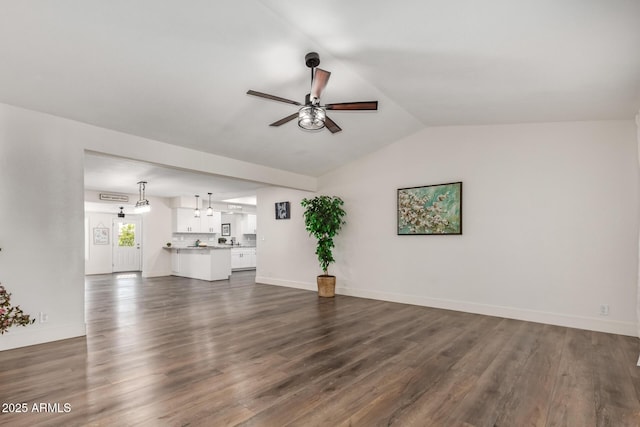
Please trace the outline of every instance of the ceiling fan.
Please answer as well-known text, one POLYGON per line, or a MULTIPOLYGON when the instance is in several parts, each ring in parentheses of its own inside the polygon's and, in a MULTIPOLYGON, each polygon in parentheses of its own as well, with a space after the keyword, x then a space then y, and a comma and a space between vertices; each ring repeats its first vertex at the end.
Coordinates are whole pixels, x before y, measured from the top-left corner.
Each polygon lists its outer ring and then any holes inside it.
POLYGON ((306 130, 319 130, 325 127, 332 133, 336 133, 342 130, 333 120, 326 115, 326 110, 338 111, 377 110, 378 101, 355 102, 339 103, 320 105, 320 98, 322 93, 328 82, 331 73, 316 67, 320 64, 319 54, 315 52, 310 52, 305 55, 305 65, 311 69, 311 89, 310 93, 306 95, 304 104, 292 100, 256 91, 249 90, 247 94, 281 102, 292 104, 301 107, 297 112, 270 124, 270 126, 279 126, 297 118, 299 127, 306 130))

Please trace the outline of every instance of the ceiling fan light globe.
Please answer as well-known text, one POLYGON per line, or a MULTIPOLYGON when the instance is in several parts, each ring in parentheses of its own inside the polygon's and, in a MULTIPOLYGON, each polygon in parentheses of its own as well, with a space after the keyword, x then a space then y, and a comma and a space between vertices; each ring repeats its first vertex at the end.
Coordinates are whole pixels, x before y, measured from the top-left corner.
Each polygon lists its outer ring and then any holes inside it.
POLYGON ((303 129, 308 130, 319 130, 325 127, 326 114, 323 108, 311 105, 303 107, 299 110, 298 117, 298 126, 303 129))

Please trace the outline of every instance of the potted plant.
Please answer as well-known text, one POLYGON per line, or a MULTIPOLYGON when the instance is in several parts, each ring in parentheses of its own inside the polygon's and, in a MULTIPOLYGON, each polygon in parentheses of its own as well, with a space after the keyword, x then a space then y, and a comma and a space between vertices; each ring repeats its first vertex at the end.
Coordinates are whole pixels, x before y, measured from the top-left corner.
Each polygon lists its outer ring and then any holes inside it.
POLYGON ((328 266, 335 261, 332 251, 334 244, 333 240, 345 223, 343 219, 346 213, 342 207, 344 203, 342 198, 322 195, 309 199, 304 198, 301 202, 302 207, 305 208, 304 215, 305 225, 309 235, 313 237, 317 240, 316 253, 320 266, 324 274, 317 276, 318 291, 318 295, 322 297, 334 297, 336 277, 328 274, 328 266))
POLYGON ((0 283, 0 334, 3 334, 8 331, 9 327, 14 326, 26 326, 34 323, 35 319, 30 318, 30 315, 25 314, 19 306, 12 306, 10 300, 11 295, 0 283))

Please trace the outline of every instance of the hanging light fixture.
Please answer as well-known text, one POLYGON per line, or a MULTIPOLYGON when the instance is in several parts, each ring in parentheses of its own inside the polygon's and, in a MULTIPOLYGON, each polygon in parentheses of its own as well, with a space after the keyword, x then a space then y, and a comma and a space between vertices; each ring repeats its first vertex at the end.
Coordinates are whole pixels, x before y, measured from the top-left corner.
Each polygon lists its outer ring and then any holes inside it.
POLYGON ((300 128, 307 130, 319 130, 325 127, 326 114, 325 110, 321 107, 313 105, 309 105, 301 108, 298 114, 298 124, 300 128))
POLYGON ((209 204, 206 213, 207 216, 213 216, 213 208, 211 206, 211 197, 212 193, 210 192, 208 193, 209 197, 209 204))
POLYGON ((150 211, 150 206, 149 202, 145 197, 145 191, 147 182, 145 181, 138 182, 139 188, 139 201, 136 203, 134 211, 137 213, 144 213, 150 211))
POLYGON ((125 217, 125 213, 123 211, 123 207, 119 207, 120 211, 117 215, 119 218, 123 218, 125 217))
POLYGON ((201 213, 199 207, 199 195, 195 195, 196 203, 196 207, 194 211, 194 217, 199 218, 201 213))

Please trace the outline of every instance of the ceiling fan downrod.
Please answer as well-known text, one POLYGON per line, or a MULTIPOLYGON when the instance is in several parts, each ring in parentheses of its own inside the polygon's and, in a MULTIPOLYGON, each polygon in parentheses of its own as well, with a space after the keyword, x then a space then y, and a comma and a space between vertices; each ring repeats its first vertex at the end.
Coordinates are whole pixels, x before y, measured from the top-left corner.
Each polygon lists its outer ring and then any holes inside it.
MULTIPOLYGON (((319 53, 315 52, 310 52, 305 55, 305 63, 308 68, 310 68, 311 74, 311 87, 313 87, 314 77, 315 79, 315 69, 320 63, 319 53)), ((310 94, 307 94, 305 98, 305 105, 310 105, 320 103, 316 100, 312 100, 310 94)))

